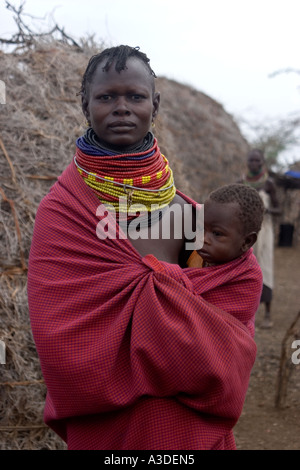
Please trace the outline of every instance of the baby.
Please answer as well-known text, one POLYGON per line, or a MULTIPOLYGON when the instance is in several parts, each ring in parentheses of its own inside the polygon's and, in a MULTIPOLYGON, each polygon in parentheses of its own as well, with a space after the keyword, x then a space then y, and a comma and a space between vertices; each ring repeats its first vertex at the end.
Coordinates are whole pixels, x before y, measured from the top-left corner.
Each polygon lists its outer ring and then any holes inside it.
POLYGON ((186 264, 190 267, 204 267, 226 263, 235 259, 242 255, 253 246, 257 239, 258 232, 260 231, 264 213, 264 206, 261 198, 256 190, 248 186, 240 184, 231 184, 221 187, 212 192, 204 203, 204 240, 203 247, 197 251, 193 251, 186 264))
POLYGON ((261 227, 264 213, 264 206, 261 198, 256 190, 248 186, 240 184, 230 184, 219 188, 211 193, 204 204, 204 242, 202 248, 192 252, 186 263, 188 268, 197 268, 188 270, 188 275, 193 284, 194 292, 202 297, 207 302, 232 315, 244 324, 253 338, 255 330, 255 315, 259 305, 262 288, 262 273, 252 248, 257 239, 257 235, 261 227))

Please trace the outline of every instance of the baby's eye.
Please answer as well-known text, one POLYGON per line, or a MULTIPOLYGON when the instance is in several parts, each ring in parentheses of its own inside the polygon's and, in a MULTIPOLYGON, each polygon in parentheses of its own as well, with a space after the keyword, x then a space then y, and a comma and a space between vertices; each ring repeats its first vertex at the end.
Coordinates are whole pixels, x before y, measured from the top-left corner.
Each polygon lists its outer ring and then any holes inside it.
POLYGON ((223 233, 219 231, 215 230, 214 232, 213 230, 213 235, 217 237, 219 237, 223 236, 223 233))

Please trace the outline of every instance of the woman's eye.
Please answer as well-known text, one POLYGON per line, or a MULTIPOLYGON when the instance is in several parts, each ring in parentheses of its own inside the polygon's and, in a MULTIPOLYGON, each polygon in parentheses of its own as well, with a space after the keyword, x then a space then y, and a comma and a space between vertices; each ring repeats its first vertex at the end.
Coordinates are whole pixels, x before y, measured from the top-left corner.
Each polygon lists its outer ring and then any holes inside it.
POLYGON ((138 94, 133 94, 135 95, 131 95, 131 99, 134 101, 140 101, 144 98, 143 96, 138 94))
POLYGON ((103 101, 109 101, 111 99, 111 95, 101 95, 97 97, 98 100, 103 101))

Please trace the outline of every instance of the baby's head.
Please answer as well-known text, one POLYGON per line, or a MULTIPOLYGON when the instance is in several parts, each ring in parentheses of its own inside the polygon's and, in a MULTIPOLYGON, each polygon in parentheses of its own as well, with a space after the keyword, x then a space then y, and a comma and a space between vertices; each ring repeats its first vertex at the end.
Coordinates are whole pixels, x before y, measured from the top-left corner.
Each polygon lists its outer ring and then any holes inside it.
POLYGON ((207 263, 221 264, 232 260, 240 256, 253 246, 257 239, 257 235, 261 228, 264 212, 264 206, 261 198, 256 190, 246 185, 240 184, 230 184, 221 187, 212 192, 204 204, 204 246, 198 252, 207 263))
POLYGON ((261 198, 257 190, 249 186, 242 184, 227 184, 229 185, 222 186, 210 193, 208 200, 210 200, 220 204, 237 203, 239 207, 238 214, 238 218, 240 219, 245 235, 252 232, 258 233, 260 231, 264 215, 265 209, 261 198))

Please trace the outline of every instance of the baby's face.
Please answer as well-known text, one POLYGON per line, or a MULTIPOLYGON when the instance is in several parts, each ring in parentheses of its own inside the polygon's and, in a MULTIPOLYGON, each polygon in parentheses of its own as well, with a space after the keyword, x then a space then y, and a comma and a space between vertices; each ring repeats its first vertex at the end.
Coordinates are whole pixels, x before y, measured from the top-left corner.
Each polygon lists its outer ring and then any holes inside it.
POLYGON ((204 260, 209 263, 220 264, 233 260, 243 253, 243 246, 245 238, 243 231, 242 223, 238 216, 239 207, 238 203, 218 203, 209 199, 204 204, 204 243, 202 248, 198 252, 204 260))

